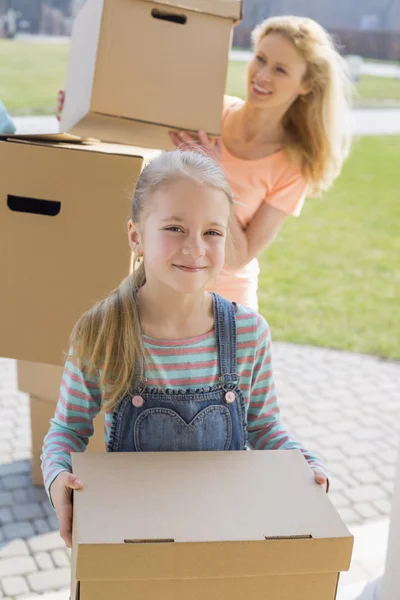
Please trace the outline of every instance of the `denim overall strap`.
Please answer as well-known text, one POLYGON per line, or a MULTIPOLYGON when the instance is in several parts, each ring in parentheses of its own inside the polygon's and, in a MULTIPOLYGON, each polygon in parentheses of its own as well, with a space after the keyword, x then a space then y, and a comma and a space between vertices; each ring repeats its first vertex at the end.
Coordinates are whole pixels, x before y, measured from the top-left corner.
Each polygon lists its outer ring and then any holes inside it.
POLYGON ((219 358, 220 374, 220 380, 225 390, 234 390, 239 385, 239 377, 237 373, 237 337, 235 308, 233 303, 223 298, 217 294, 213 294, 214 298, 214 310, 215 332, 219 358))

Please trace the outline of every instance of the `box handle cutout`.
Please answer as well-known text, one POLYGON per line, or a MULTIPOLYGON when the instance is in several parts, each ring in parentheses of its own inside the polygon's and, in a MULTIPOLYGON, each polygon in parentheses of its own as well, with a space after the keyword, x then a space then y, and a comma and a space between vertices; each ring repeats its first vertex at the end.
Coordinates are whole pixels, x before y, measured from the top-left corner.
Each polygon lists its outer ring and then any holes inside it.
POLYGON ((269 541, 272 540, 285 540, 304 539, 312 539, 312 535, 294 535, 292 536, 264 536, 265 540, 269 541))
POLYGON ((186 15, 173 13, 164 11, 155 8, 150 12, 153 18, 170 22, 183 25, 187 23, 187 19, 186 15))
POLYGON ((35 198, 11 195, 7 195, 7 205, 10 210, 18 212, 50 216, 55 216, 59 214, 61 209, 61 202, 57 201, 44 200, 35 198))
POLYGON ((174 543, 174 539, 170 538, 159 538, 161 539, 155 538, 151 538, 153 539, 124 539, 124 543, 140 544, 153 543, 174 543))

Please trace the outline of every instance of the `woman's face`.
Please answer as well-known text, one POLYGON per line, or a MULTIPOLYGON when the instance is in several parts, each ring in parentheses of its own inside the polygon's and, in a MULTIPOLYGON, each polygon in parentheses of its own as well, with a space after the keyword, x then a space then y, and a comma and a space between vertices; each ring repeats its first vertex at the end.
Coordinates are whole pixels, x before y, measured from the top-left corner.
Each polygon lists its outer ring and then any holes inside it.
POLYGON ((307 63, 291 41, 283 35, 278 33, 270 33, 262 38, 256 47, 254 56, 248 67, 248 102, 261 107, 276 108, 280 107, 287 110, 298 96, 308 94, 309 88, 303 83, 307 67, 307 63))

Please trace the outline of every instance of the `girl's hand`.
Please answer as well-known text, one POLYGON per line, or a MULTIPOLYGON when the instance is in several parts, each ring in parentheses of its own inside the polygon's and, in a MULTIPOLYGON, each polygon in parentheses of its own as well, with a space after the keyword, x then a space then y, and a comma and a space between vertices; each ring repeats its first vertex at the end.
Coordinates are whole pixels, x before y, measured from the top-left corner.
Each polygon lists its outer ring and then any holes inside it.
POLYGON ((60 118, 64 103, 65 99, 65 93, 63 90, 59 90, 57 98, 57 106, 56 111, 57 109, 57 114, 56 116, 59 121, 60 119, 60 118))
POLYGON ((328 492, 328 481, 324 474, 320 471, 316 469, 313 469, 315 477, 315 481, 320 485, 324 487, 325 492, 328 492))
POLYGON ((194 138, 191 134, 185 131, 175 132, 177 131, 170 131, 169 134, 172 141, 178 149, 181 145, 183 150, 187 149, 188 150, 197 151, 200 149, 207 154, 214 160, 219 163, 221 162, 222 143, 221 136, 211 140, 203 130, 198 130, 198 138, 194 138))
POLYGON ((72 490, 83 489, 83 483, 74 475, 66 471, 62 471, 52 483, 50 487, 50 495, 58 519, 61 538, 63 539, 68 548, 72 548, 72 516, 73 512, 72 499, 72 490))

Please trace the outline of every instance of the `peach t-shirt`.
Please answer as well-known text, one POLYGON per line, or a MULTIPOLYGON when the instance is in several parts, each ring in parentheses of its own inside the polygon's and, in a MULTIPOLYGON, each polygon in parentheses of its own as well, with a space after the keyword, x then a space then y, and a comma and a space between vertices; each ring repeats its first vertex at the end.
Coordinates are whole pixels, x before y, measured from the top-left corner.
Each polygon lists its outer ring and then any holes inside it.
MULTIPOLYGON (((284 149, 262 159, 250 160, 241 159, 233 156, 223 144, 221 161, 228 181, 234 193, 237 204, 235 208, 236 215, 243 228, 247 226, 261 205, 265 202, 289 215, 299 216, 306 196, 307 185, 298 167, 291 162, 284 149)), ((259 268, 258 259, 253 259, 245 267, 234 271, 225 267, 218 277, 209 284, 208 289, 216 292, 228 299, 257 310, 258 306, 257 295, 259 268)), ((244 102, 238 98, 226 96, 224 104, 223 120, 233 106, 244 102)))

